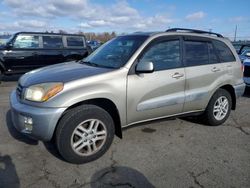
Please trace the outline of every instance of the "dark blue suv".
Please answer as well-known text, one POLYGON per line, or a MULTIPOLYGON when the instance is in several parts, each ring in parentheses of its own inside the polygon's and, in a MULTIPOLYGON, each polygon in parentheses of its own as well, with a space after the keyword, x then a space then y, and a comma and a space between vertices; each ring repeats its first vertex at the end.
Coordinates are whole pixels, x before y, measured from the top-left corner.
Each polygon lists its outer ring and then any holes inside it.
POLYGON ((240 58, 241 59, 244 71, 244 81, 246 84, 246 86, 250 87, 250 44, 243 44, 240 48, 238 53, 240 58))

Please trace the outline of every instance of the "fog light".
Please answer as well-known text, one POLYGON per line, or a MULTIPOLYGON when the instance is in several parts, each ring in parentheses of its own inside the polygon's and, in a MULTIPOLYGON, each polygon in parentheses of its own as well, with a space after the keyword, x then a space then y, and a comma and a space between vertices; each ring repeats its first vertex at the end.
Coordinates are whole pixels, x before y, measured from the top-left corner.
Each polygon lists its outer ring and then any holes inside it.
POLYGON ((33 122, 32 118, 28 117, 24 117, 24 123, 25 131, 27 131, 31 132, 33 128, 33 122))

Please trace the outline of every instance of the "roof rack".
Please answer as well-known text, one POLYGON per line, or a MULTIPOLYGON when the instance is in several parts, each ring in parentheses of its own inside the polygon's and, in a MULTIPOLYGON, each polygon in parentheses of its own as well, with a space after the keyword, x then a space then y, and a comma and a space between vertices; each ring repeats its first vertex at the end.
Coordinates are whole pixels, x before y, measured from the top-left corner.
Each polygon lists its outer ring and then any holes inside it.
POLYGON ((216 35, 218 37, 224 38, 223 37, 222 35, 217 33, 211 32, 200 30, 193 29, 179 28, 172 28, 165 31, 167 32, 171 32, 184 31, 193 33, 204 34, 216 35))

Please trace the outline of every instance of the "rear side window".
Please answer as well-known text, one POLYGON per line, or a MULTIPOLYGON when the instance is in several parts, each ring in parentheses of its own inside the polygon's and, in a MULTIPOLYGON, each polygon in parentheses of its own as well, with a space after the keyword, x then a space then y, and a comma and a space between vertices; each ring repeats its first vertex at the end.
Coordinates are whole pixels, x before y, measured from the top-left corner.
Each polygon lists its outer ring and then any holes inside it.
POLYGON ((181 67, 180 54, 180 44, 179 40, 171 40, 169 41, 162 41, 153 45, 145 52, 140 60, 140 61, 149 62, 153 62, 155 70, 157 71, 164 70, 181 67))
POLYGON ((60 36, 43 36, 43 47, 46 48, 63 48, 63 46, 62 37, 60 36))
POLYGON ((67 37, 67 46, 70 47, 83 47, 84 46, 83 37, 75 37, 71 36, 73 37, 67 37))
POLYGON ((209 58, 210 64, 215 64, 220 63, 220 62, 216 54, 216 51, 213 46, 212 43, 208 43, 209 53, 209 58))
POLYGON ((209 63, 209 59, 208 48, 207 42, 199 41, 184 41, 185 47, 185 52, 184 50, 185 58, 185 62, 186 66, 191 66, 204 65, 209 63))
POLYGON ((26 35, 18 35, 16 39, 15 40, 14 44, 14 48, 38 48, 39 46, 39 38, 38 36, 26 35))
POLYGON ((221 62, 231 62, 236 60, 233 54, 230 49, 229 49, 227 45, 220 41, 213 41, 215 47, 217 51, 221 62))

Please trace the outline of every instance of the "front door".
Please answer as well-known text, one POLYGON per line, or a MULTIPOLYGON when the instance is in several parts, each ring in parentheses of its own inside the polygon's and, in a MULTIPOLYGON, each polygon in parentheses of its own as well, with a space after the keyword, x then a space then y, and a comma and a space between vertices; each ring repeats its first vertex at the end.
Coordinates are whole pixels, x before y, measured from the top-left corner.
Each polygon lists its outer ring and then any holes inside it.
POLYGON ((6 69, 12 72, 25 72, 32 69, 36 68, 37 56, 37 52, 39 48, 39 36, 26 34, 19 34, 13 42, 13 46, 11 49, 7 50, 4 51, 4 59, 6 67, 6 69))
POLYGON ((185 74, 181 59, 181 47, 179 38, 171 38, 161 37, 151 42, 139 56, 137 60, 138 63, 143 62, 152 62, 154 66, 154 73, 146 73, 140 74, 135 72, 128 75, 127 90, 127 123, 132 124, 138 122, 167 116, 180 113, 182 112, 185 95, 184 96, 185 80, 185 74))

